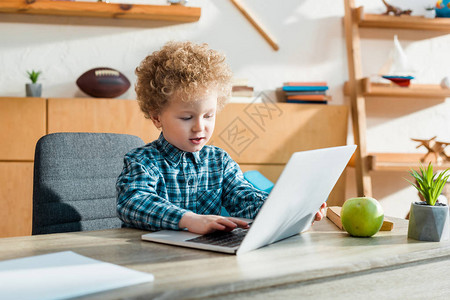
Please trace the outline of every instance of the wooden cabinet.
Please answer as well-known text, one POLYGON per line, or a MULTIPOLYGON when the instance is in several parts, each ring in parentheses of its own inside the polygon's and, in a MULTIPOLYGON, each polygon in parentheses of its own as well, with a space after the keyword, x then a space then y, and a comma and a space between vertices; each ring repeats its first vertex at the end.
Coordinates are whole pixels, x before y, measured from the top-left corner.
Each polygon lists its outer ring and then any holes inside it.
POLYGON ((0 140, 2 144, 0 148, 0 161, 34 161, 34 148, 38 139, 46 133, 46 100, 42 98, 0 98, 0 140))
POLYGON ((286 164, 293 152, 335 146, 346 145, 348 108, 344 106, 291 104, 287 103, 276 103, 276 105, 260 104, 244 104, 236 103, 225 106, 224 110, 218 114, 214 134, 211 140, 213 144, 227 151, 235 161, 241 164, 286 164), (247 135, 241 136, 241 140, 237 140, 237 132, 248 131, 247 135))
POLYGON ((118 133, 130 134, 138 136, 146 142, 150 142, 159 136, 160 131, 156 129, 150 120, 144 118, 136 101, 132 100, 106 99, 76 98, 48 98, 48 133, 63 132, 95 132, 118 133))
POLYGON ((5 237, 31 235, 32 207, 33 175, 33 162, 8 162, 0 161, 0 237, 5 237))
POLYGON ((42 98, 8 98, 4 97, 0 99, 0 139, 1 143, 0 152, 0 237, 26 235, 31 234, 31 223, 32 211, 33 165, 35 145, 39 138, 46 134, 46 100, 42 98))
MULTIPOLYGON (((0 129, 2 141, 0 148, 0 237, 27 235, 31 234, 33 174, 33 164, 35 144, 41 136, 49 133, 62 132, 106 132, 131 134, 141 137, 146 143, 158 138, 160 131, 155 128, 150 120, 145 119, 135 100, 78 98, 52 98, 48 99, 28 98, 0 98, 0 129)), ((279 103, 229 104, 218 114, 215 131, 210 143, 224 148, 241 167, 243 171, 250 170, 258 170, 275 183, 293 152, 334 146, 346 145, 348 110, 347 106, 305 105, 279 103)), ((328 205, 342 205, 345 195, 345 174, 336 185, 328 201, 328 205)))
MULTIPOLYGON (((345 84, 344 93, 350 97, 352 108, 352 119, 355 143, 359 146, 355 156, 357 192, 359 196, 372 196, 372 185, 370 172, 375 170, 406 171, 411 168, 419 166, 420 162, 418 155, 405 153, 369 153, 367 149, 366 130, 366 110, 365 101, 373 97, 420 98, 424 101, 433 99, 450 97, 450 90, 441 88, 438 84, 434 85, 427 85, 413 84, 407 88, 403 88, 386 84, 372 83, 368 78, 364 78, 361 65, 360 28, 376 28, 381 29, 385 28, 396 29, 423 30, 441 31, 450 33, 450 18, 427 19, 423 17, 411 16, 400 16, 365 14, 362 7, 355 7, 355 0, 344 0, 345 6, 345 14, 344 21, 348 61, 349 81, 345 84)), ((450 167, 449 163, 434 166, 441 169, 450 167)))
MULTIPOLYGON (((217 116, 216 127, 211 143, 225 150, 240 166, 242 171, 257 170, 270 180, 276 182, 293 152, 346 145, 347 140, 348 110, 347 106, 311 105, 280 103, 273 104, 269 103, 242 104, 236 103, 227 105, 217 116)), ((327 201, 328 205, 342 205, 345 199, 345 172, 339 180, 327 201)))
POLYGON ((155 129, 151 121, 144 118, 135 100, 103 99, 77 98, 78 99, 10 98, 2 97, 0 101, 0 138, 1 142, 0 151, 0 237, 31 235, 32 213, 33 166, 35 146, 38 139, 48 133, 61 132, 100 132, 123 133, 136 135, 148 142, 158 137, 159 131, 155 129))

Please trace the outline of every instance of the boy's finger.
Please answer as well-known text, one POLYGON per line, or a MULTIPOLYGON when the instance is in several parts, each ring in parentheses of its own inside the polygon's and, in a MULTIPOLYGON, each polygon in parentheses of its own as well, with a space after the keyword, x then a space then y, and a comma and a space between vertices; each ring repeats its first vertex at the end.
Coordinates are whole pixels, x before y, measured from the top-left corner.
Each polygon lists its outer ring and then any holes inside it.
POLYGON ((321 212, 317 212, 319 213, 316 213, 315 217, 315 221, 320 221, 323 217, 323 213, 321 212))
POLYGON ((229 220, 233 222, 239 227, 243 228, 247 228, 249 224, 248 223, 248 222, 238 219, 234 218, 226 218, 229 220))
POLYGON ((218 223, 228 228, 233 229, 237 227, 238 225, 231 220, 230 220, 227 218, 222 218, 216 221, 218 222, 218 223))
POLYGON ((227 227, 224 225, 217 223, 218 222, 214 222, 210 224, 211 228, 215 230, 225 230, 227 227))

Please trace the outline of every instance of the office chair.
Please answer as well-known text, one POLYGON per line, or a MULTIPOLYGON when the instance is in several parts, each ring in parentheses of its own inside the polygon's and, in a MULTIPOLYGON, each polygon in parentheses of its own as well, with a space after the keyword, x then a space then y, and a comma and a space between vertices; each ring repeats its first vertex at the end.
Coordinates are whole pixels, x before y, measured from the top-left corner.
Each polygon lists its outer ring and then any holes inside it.
POLYGON ((32 235, 64 232, 98 230, 121 227, 122 223, 116 214, 116 195, 115 186, 116 180, 123 167, 123 156, 132 149, 143 145, 144 143, 139 137, 125 134, 97 133, 55 133, 44 136, 37 142, 35 154, 34 171, 32 235))

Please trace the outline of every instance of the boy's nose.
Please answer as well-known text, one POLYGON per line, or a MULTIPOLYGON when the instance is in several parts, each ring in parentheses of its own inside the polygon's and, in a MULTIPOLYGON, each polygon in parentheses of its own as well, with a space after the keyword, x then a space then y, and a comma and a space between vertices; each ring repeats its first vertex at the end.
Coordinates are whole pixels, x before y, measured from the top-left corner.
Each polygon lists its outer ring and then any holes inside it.
POLYGON ((192 131, 197 132, 202 131, 204 127, 203 121, 201 119, 197 119, 193 127, 192 126, 192 131))

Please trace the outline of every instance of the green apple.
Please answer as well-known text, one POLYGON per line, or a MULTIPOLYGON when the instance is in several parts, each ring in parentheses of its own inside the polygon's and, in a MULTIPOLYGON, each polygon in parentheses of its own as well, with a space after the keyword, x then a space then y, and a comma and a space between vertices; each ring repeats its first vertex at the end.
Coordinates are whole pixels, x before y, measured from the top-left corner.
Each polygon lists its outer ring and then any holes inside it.
POLYGON ((341 219, 343 227, 350 235, 358 237, 368 237, 372 236, 378 232, 383 224, 384 214, 382 207, 376 199, 369 197, 359 197, 346 200, 341 209, 341 219))

